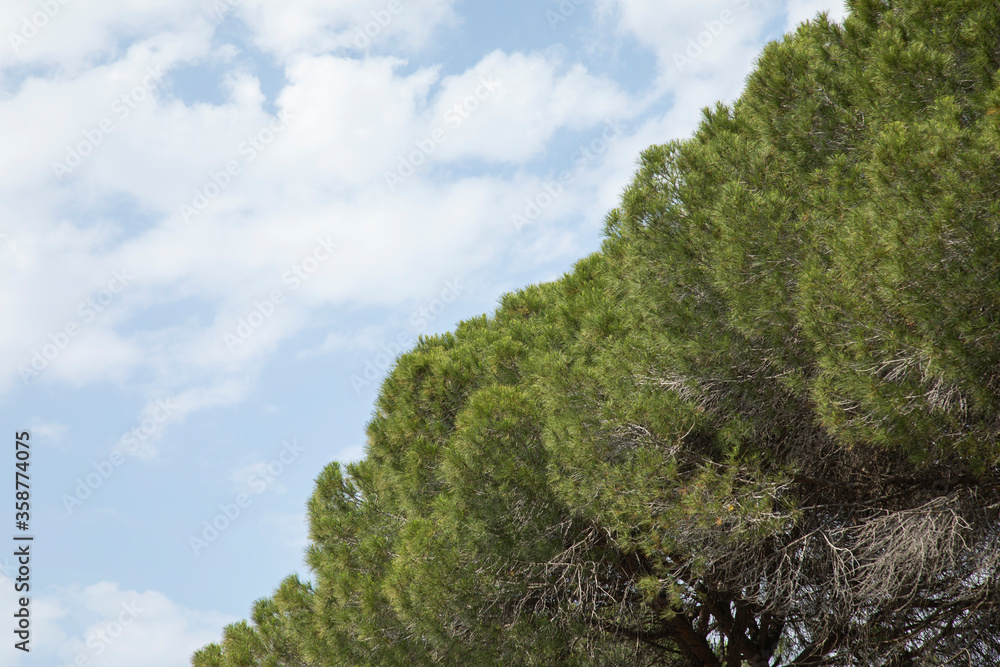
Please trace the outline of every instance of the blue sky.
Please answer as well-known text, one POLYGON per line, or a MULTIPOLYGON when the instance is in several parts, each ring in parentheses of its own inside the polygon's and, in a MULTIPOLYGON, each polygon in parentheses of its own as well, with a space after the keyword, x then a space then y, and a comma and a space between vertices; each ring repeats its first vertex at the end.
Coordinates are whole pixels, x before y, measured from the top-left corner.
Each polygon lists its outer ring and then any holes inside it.
MULTIPOLYGON (((843 5, 831 0, 704 0, 591 0, 484 2, 449 0, 129 0, 109 4, 60 0, 7 0, 0 9, 0 127, 4 128, 0 156, 0 417, 13 453, 15 431, 31 433, 32 654, 0 647, 0 666, 92 664, 96 667, 178 667, 293 571, 306 578, 304 505, 324 464, 363 456, 364 430, 381 380, 396 354, 421 336, 451 330, 459 320, 492 311, 504 291, 556 278, 600 245, 603 220, 628 182, 642 148, 690 134, 704 106, 736 98, 761 46, 823 10, 842 19, 843 5)), ((12 619, 14 560, 8 556, 0 583, 0 616, 12 619)))

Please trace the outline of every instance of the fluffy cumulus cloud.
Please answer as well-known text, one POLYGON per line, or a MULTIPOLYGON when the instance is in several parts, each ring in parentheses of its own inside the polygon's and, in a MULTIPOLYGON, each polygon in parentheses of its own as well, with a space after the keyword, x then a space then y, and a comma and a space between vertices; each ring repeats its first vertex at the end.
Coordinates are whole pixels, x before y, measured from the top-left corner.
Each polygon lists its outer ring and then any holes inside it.
POLYGON ((615 17, 619 31, 635 39, 655 54, 658 61, 661 90, 685 85, 686 80, 709 77, 730 89, 737 87, 750 68, 768 19, 781 9, 779 0, 752 2, 748 0, 710 0, 694 3, 677 0, 599 0, 598 4, 605 14, 615 17))
MULTIPOLYGON (((141 82, 162 67, 150 48, 137 44, 117 64, 101 66, 74 79, 39 82, 46 92, 23 91, 2 107, 25 116, 49 94, 65 109, 84 109, 85 122, 56 117, 51 125, 82 128, 25 143, 24 187, 48 196, 8 200, 7 207, 23 211, 5 250, 16 259, 0 271, 32 288, 8 297, 7 310, 25 324, 20 335, 0 343, 9 381, 45 368, 48 377, 80 383, 119 378, 143 365, 170 369, 178 378, 233 367, 268 351, 302 325, 310 308, 354 301, 387 302, 414 297, 460 269, 481 262, 493 236, 511 231, 496 205, 511 198, 512 183, 499 178, 472 177, 441 185, 429 178, 436 167, 468 157, 489 161, 518 161, 537 155, 559 128, 581 129, 635 110, 612 82, 592 76, 581 66, 565 66, 545 56, 491 52, 467 72, 442 79, 435 67, 402 74, 397 59, 305 55, 287 68, 288 83, 277 99, 277 112, 267 113, 255 78, 233 78, 227 100, 220 105, 191 104, 159 95, 154 84, 132 106, 123 106, 110 79, 141 82), (166 305, 196 298, 211 315, 152 331, 130 329, 130 316, 139 306, 166 305), (234 344, 223 344, 257 310, 268 322, 234 344), (123 203, 144 213, 137 222, 115 217, 107 208, 123 203), (65 212, 70 208, 87 213, 74 219, 65 212), (115 124, 112 132, 100 130, 105 119, 115 124)), ((178 62, 175 53, 159 62, 178 62)))
MULTIPOLYGON (((73 586, 36 595, 30 603, 32 628, 30 660, 16 651, 6 650, 0 654, 0 665, 14 667, 35 664, 48 664, 53 666, 90 664, 105 667, 175 667, 189 663, 191 654, 200 647, 218 638, 223 627, 237 619, 215 612, 206 612, 189 609, 171 600, 160 592, 123 590, 115 583, 105 581, 88 586, 73 586)), ((10 586, 5 584, 0 603, 8 619, 18 609, 10 586)))
POLYGON ((204 37, 218 18, 206 9, 211 4, 193 0, 124 0, 97 4, 77 2, 73 0, 10 0, 0 5, 0 24, 6 28, 4 48, 0 48, 0 65, 8 76, 10 69, 26 66, 57 67, 68 72, 81 72, 100 61, 114 56, 124 42, 143 39, 153 35, 167 35, 183 33, 188 39, 204 37))
POLYGON ((598 0, 598 6, 603 14, 613 17, 620 32, 636 39, 658 58, 661 90, 685 89, 693 79, 709 79, 722 100, 736 96, 750 70, 764 34, 773 29, 775 21, 786 30, 791 30, 802 21, 814 18, 819 12, 827 11, 833 20, 841 20, 845 14, 844 4, 838 0, 709 0, 695 3, 678 0, 598 0))
MULTIPOLYGON (((185 3, 125 2, 110 10, 56 1, 5 3, 0 18, 32 35, 30 41, 3 51, 2 64, 52 63, 66 66, 52 74, 26 73, 0 102, 0 124, 17 128, 0 163, 3 229, 0 281, 20 289, 3 291, 2 316, 21 325, 0 340, 0 368, 5 388, 43 376, 75 384, 122 379, 144 367, 168 368, 173 383, 236 367, 269 351, 304 325, 312 308, 355 301, 387 303, 420 295, 454 272, 486 259, 484 248, 509 230, 509 215, 522 207, 523 194, 543 188, 541 176, 465 176, 442 183, 437 170, 470 160, 516 165, 543 154, 558 131, 600 130, 602 121, 634 117, 645 109, 612 81, 548 54, 493 51, 465 71, 444 78, 434 66, 409 70, 398 57, 336 53, 353 34, 419 49, 433 30, 456 20, 450 0, 428 0, 391 6, 379 2, 278 3, 271 0, 220 1, 208 8, 185 3), (271 109, 255 76, 235 69, 222 82, 226 98, 221 103, 187 103, 162 88, 173 71, 209 59, 221 50, 212 29, 230 14, 244 21, 253 41, 284 59, 286 83, 271 109), (200 313, 154 329, 136 323, 140 309, 196 302, 200 313), (268 321, 234 346, 224 342, 251 315, 268 321), (284 302, 266 305, 277 289, 284 302), (303 261, 319 272, 302 275, 303 261)), ((629 151, 692 126, 702 105, 737 93, 768 15, 795 22, 828 7, 818 0, 795 0, 766 12, 741 0, 713 0, 702 3, 602 0, 623 34, 631 34, 658 54, 662 83, 676 99, 670 112, 644 121, 633 135, 619 138, 619 170, 629 151)))
POLYGON ((552 55, 493 52, 486 56, 470 70, 444 80, 432 108, 433 124, 429 124, 428 133, 439 127, 444 133, 440 151, 443 159, 479 158, 489 161, 520 162, 534 157, 543 151, 555 132, 561 128, 582 129, 596 125, 607 119, 624 119, 642 111, 634 100, 620 91, 615 82, 593 76, 581 65, 564 66, 552 55))
POLYGON ((366 52, 370 49, 399 48, 409 52, 424 46, 438 30, 456 25, 458 20, 453 9, 456 0, 355 0, 351 2, 316 2, 312 0, 289 0, 281 3, 270 0, 243 0, 237 10, 252 29, 257 46, 282 59, 291 59, 304 54, 313 55, 330 51, 351 50, 366 52))

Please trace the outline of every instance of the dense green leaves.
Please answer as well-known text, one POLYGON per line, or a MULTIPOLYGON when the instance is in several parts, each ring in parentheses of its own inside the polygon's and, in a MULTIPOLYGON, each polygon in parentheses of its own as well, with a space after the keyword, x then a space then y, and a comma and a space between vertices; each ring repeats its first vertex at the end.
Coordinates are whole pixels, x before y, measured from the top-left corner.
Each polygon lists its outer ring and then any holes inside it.
POLYGON ((736 104, 709 109, 693 138, 647 149, 619 208, 608 214, 605 246, 560 280, 505 295, 494 315, 462 322, 454 333, 421 339, 385 379, 369 428, 365 460, 323 470, 309 505, 311 584, 290 578, 244 622, 228 627, 223 641, 194 655, 195 667, 373 665, 879 665, 998 664, 1000 654, 1000 292, 1000 7, 972 0, 854 1, 844 26, 819 19, 767 47, 736 104))

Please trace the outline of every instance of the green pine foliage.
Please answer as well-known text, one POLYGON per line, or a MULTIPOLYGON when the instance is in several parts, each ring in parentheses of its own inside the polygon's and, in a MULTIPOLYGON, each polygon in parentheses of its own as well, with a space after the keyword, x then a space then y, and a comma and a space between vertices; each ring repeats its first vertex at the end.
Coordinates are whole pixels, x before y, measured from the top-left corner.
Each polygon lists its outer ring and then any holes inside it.
POLYGON ((765 49, 738 102, 709 109, 692 138, 647 149, 618 209, 608 213, 605 246, 560 280, 505 295, 494 315, 462 322, 454 333, 424 338, 398 361, 380 390, 362 462, 325 468, 309 503, 311 584, 292 577, 192 660, 195 667, 322 667, 346 665, 725 665, 1000 665, 1000 227, 1000 6, 978 0, 855 0, 843 26, 818 18, 765 49))

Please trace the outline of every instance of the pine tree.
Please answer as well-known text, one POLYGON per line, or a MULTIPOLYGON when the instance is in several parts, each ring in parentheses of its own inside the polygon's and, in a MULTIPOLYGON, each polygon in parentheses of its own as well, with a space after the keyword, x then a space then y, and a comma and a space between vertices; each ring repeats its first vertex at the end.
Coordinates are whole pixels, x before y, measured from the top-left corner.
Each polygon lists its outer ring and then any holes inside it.
POLYGON ((363 461, 322 471, 309 505, 312 584, 290 577, 243 622, 194 656, 195 667, 374 665, 649 665, 750 666, 999 664, 1000 648, 1000 152, 1000 7, 976 0, 855 0, 843 26, 820 17, 764 49, 739 101, 707 110, 693 137, 646 150, 619 207, 608 214, 604 247, 559 280, 506 295, 494 315, 463 322, 453 334, 424 338, 394 366, 378 397, 363 461))

